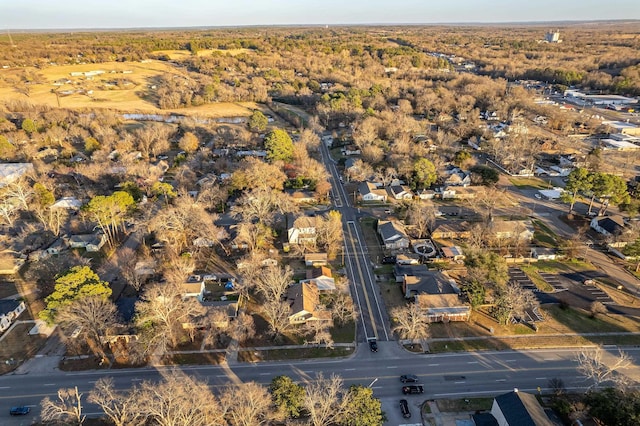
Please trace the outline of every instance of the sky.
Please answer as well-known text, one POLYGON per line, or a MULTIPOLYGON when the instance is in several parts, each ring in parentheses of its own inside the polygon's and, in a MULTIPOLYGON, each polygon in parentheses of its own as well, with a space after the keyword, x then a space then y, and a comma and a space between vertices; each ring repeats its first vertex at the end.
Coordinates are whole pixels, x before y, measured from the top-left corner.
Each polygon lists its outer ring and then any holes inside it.
POLYGON ((636 0, 438 0, 0 0, 0 32, 9 29, 40 29, 178 27, 209 26, 288 25, 400 24, 532 22, 578 20, 640 19, 640 1, 636 0))

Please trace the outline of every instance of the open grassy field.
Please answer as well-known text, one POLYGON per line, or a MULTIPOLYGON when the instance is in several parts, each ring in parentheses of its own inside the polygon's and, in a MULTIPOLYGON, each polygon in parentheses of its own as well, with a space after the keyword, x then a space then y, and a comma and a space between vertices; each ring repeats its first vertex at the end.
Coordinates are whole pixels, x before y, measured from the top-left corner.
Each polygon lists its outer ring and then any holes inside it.
POLYGON ((509 181, 515 186, 520 189, 549 189, 549 183, 539 178, 533 177, 508 177, 509 181))
POLYGON ((185 71, 171 64, 160 61, 151 60, 142 62, 110 62, 98 64, 86 64, 55 66, 39 69, 29 68, 0 70, 0 99, 24 101, 34 104, 56 107, 59 101, 60 107, 74 109, 92 109, 99 108, 127 112, 174 114, 207 117, 249 116, 256 105, 252 103, 216 103, 173 110, 161 110, 150 99, 154 91, 153 87, 160 75, 185 75, 185 71), (28 85, 29 95, 19 92, 15 87, 23 72, 37 73, 40 77, 39 81, 28 85), (70 75, 76 72, 88 72, 98 70, 105 72, 92 77, 70 75), (116 79, 122 79, 132 83, 119 87, 109 83, 116 79), (66 96, 61 95, 67 91, 82 91, 92 91, 91 95, 76 93, 66 96), (53 84, 58 81, 65 83, 57 86, 53 84), (53 90, 58 91, 58 98, 53 90))

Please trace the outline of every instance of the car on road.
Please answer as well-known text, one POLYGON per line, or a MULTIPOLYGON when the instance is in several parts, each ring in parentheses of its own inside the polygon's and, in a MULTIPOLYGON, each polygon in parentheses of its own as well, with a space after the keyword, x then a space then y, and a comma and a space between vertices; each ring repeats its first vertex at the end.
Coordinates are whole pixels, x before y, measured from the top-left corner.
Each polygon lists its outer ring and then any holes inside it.
POLYGON ((410 386, 406 386, 402 387, 402 393, 406 395, 409 394, 421 394, 425 391, 422 385, 408 385, 410 386))
POLYGON ((409 409, 407 400, 405 399, 401 399, 400 402, 400 407, 402 414, 404 418, 409 418, 411 417, 411 413, 409 409))
POLYGON ((378 347, 377 342, 375 339, 371 339, 368 341, 371 352, 376 352, 378 351, 378 347))
POLYGON ((536 199, 540 199, 542 198, 540 194, 539 193, 535 193, 537 194, 534 194, 534 196, 536 199))
POLYGON ((30 407, 26 406, 15 406, 10 408, 10 415, 15 416, 23 415, 27 415, 30 411, 30 407))
POLYGON ((404 375, 400 376, 401 383, 414 383, 418 382, 418 377, 415 375, 404 375))

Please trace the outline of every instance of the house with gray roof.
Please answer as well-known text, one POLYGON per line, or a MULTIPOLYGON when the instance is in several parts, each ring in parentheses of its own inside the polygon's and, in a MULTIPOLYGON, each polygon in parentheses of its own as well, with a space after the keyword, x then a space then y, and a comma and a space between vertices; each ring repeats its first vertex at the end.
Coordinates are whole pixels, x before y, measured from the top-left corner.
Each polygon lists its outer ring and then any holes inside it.
POLYGON ((378 233, 382 239, 385 249, 390 250, 399 250, 409 248, 410 240, 405 231, 403 226, 399 223, 390 221, 378 221, 378 233))
POLYGON ((518 391, 516 388, 514 391, 498 396, 494 399, 491 411, 491 413, 495 418, 499 426, 555 426, 549 419, 544 410, 534 395, 518 391))

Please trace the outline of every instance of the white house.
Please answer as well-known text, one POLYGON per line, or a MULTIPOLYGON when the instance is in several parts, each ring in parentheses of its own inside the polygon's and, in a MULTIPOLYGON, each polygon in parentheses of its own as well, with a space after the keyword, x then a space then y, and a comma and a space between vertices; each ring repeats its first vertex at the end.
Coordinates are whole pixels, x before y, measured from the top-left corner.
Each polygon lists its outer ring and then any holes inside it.
POLYGON ((380 189, 374 184, 370 182, 363 182, 359 184, 358 189, 360 195, 363 201, 376 201, 387 202, 387 193, 384 189, 380 189))
POLYGON ((378 232, 381 237, 386 250, 393 250, 404 249, 409 248, 410 240, 404 230, 404 228, 401 224, 388 221, 378 221, 378 232))
POLYGON ((57 200, 52 206, 51 204, 51 209, 61 209, 72 210, 76 211, 80 209, 82 205, 82 202, 78 200, 74 197, 64 197, 57 200))
POLYGON ((292 215, 288 215, 288 221, 289 225, 287 230, 288 242, 291 244, 315 244, 317 238, 316 217, 302 216, 299 217, 294 220, 292 215))
POLYGON ((97 234, 88 234, 74 235, 69 238, 69 247, 74 248, 84 248, 88 252, 98 252, 103 247, 107 240, 106 235, 101 233, 97 234))
POLYGON ((0 332, 3 332, 9 328, 14 320, 24 311, 26 307, 24 301, 12 300, 6 300, 2 299, 4 300, 0 300, 0 332))
POLYGON ((0 163, 0 188, 12 183, 20 178, 26 174, 34 170, 32 163, 0 163))
POLYGON ((607 237, 619 235, 624 230, 625 224, 623 218, 620 216, 608 216, 606 217, 594 217, 591 221, 590 226, 591 228, 607 237))
POLYGON ((411 189, 406 186, 402 185, 389 186, 388 191, 394 199, 399 200, 410 200, 414 197, 411 189))

